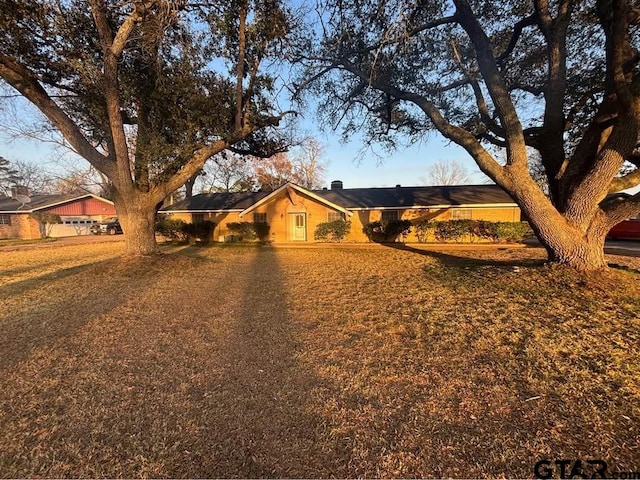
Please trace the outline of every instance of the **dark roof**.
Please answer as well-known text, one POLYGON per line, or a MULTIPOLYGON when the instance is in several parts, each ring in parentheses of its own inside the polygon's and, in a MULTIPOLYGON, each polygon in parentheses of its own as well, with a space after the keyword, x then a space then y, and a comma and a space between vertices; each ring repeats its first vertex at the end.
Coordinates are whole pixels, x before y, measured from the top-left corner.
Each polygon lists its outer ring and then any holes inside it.
POLYGON ((491 204, 502 203, 514 203, 513 199, 499 185, 463 185, 461 186, 433 186, 370 188, 341 189, 313 191, 318 195, 330 201, 346 208, 406 207, 421 206, 491 204))
MULTIPOLYGON (((442 205, 465 205, 515 203, 509 195, 498 185, 465 185, 461 186, 431 186, 376 188, 365 188, 322 190, 314 190, 313 193, 335 204, 347 209, 363 208, 431 206, 442 205)), ((249 207, 270 193, 264 192, 248 192, 246 193, 220 193, 195 195, 162 210, 169 211, 205 211, 228 210, 241 210, 249 207)))
POLYGON ((30 197, 30 201, 24 205, 19 201, 10 197, 0 197, 0 212, 29 212, 40 209, 78 199, 84 198, 91 195, 87 194, 52 194, 50 195, 34 195, 30 197))
POLYGON ((162 211, 209 211, 232 210, 244 210, 270 193, 268 192, 241 192, 237 193, 222 193, 200 194, 176 203, 176 204, 163 208, 162 211))

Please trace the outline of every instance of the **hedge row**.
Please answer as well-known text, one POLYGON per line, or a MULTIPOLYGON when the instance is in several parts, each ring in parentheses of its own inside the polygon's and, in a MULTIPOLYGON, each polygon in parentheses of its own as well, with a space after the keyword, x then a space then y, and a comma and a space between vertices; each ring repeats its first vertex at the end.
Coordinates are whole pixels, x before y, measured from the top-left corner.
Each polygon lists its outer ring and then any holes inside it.
POLYGON ((398 236, 405 236, 410 233, 412 224, 409 220, 395 220, 391 221, 375 221, 368 224, 363 227, 363 231, 370 241, 375 242, 392 242, 396 240, 398 236))
POLYGON ((461 242, 465 241, 488 240, 495 242, 518 242, 532 234, 532 232, 527 222, 496 222, 480 220, 452 220, 448 221, 426 221, 420 222, 414 225, 416 236, 419 242, 424 243, 430 238, 434 238, 439 241, 443 242, 450 241, 461 242))
POLYGON ((172 240, 183 241, 189 241, 197 239, 203 242, 211 241, 216 224, 215 222, 207 221, 195 223, 188 223, 180 219, 176 219, 168 217, 159 216, 156 222, 155 231, 172 240))
POLYGON ((243 222, 231 222, 226 224, 228 229, 233 235, 237 236, 240 241, 250 241, 258 239, 264 241, 268 240, 268 236, 270 228, 267 223, 243 222))
POLYGON ((350 233, 351 223, 343 220, 337 220, 330 222, 326 222, 318 224, 314 233, 314 238, 316 241, 335 242, 340 242, 350 233))

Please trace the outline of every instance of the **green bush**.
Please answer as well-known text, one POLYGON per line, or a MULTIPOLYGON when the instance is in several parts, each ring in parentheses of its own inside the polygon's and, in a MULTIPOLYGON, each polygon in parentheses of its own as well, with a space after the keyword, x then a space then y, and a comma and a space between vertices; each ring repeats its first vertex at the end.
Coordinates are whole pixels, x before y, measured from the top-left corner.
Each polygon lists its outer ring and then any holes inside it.
POLYGON ((257 237, 253 223, 247 222, 230 222, 226 224, 227 228, 233 235, 238 237, 240 241, 247 240, 255 240, 257 237))
POLYGON ((268 223, 253 223, 254 229, 257 236, 259 240, 264 242, 269 240, 269 235, 270 227, 268 223))
POLYGON ((471 237, 472 241, 476 238, 484 239, 493 241, 497 241, 499 238, 497 227, 499 222, 486 221, 482 220, 477 220, 472 222, 470 234, 471 232, 472 236, 471 237))
POLYGON ((434 222, 427 220, 422 220, 412 225, 415 229, 415 233, 419 243, 424 243, 428 241, 430 235, 433 235, 435 227, 434 222))
POLYGON ((408 220, 395 220, 391 221, 377 221, 369 223, 363 227, 363 231, 370 241, 377 242, 392 242, 396 240, 398 236, 410 234, 411 228, 411 222, 408 220))
POLYGON ((190 223, 185 223, 185 224, 182 230, 186 238, 190 240, 193 239, 199 239, 201 242, 206 243, 212 240, 212 238, 216 224, 215 222, 209 221, 202 221, 204 222, 190 223))
MULTIPOLYGON (((466 235, 471 242, 477 239, 483 239, 495 242, 499 241, 504 242, 518 242, 522 240, 532 233, 528 223, 524 222, 496 222, 480 220, 452 220, 448 221, 442 221, 432 222, 427 226, 416 225, 417 232, 421 229, 433 228, 435 238, 439 241, 443 242, 450 241, 461 242, 465 240, 466 235)), ((422 242, 419 235, 418 240, 422 242)))
POLYGON ((314 233, 314 239, 317 241, 340 242, 350 233, 351 223, 343 220, 336 220, 331 222, 326 222, 318 224, 314 233))
POLYGON ((185 228, 186 222, 180 219, 177 219, 162 215, 158 217, 155 227, 156 231, 168 239, 181 241, 185 239, 185 228))
POLYGON ((434 222, 434 235, 438 241, 452 241, 461 242, 465 235, 469 235, 471 232, 473 224, 473 220, 452 220, 448 221, 442 221, 434 222))
POLYGON ((267 241, 270 228, 267 223, 237 222, 231 222, 226 224, 228 229, 233 235, 238 236, 241 241, 249 241, 258 239, 262 241, 267 241))
POLYGON ((532 230, 527 222, 496 222, 496 228, 497 238, 502 241, 511 242, 519 242, 528 236, 532 235, 532 230))

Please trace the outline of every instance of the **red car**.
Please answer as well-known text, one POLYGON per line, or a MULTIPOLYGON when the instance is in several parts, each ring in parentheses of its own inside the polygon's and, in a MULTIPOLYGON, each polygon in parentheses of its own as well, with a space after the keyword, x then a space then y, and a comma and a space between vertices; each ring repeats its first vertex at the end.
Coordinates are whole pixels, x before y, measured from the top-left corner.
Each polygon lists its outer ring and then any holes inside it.
POLYGON ((640 217, 634 219, 626 220, 614 226, 610 231, 607 236, 608 239, 640 240, 640 217))

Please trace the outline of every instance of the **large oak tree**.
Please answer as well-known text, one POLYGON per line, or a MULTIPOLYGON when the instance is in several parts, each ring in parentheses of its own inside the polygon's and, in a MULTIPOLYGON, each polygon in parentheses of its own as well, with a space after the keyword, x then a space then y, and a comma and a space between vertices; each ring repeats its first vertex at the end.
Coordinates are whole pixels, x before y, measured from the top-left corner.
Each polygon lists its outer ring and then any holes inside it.
POLYGON ((637 151, 640 116, 639 35, 640 9, 630 0, 506 0, 499 2, 484 0, 364 0, 353 2, 330 0, 320 11, 316 41, 305 45, 299 57, 306 65, 304 85, 325 98, 322 108, 328 119, 340 119, 347 131, 366 130, 371 140, 394 141, 395 133, 418 138, 433 128, 468 151, 482 171, 513 196, 547 250, 550 259, 583 270, 606 268, 603 249, 606 233, 615 224, 640 212, 640 193, 625 199, 606 195, 640 183, 640 156, 637 151), (528 158, 538 154, 550 187, 547 197, 528 172, 528 158))
POLYGON ((289 15, 278 0, 207 0, 203 2, 184 0, 0 0, 0 77, 36 107, 60 133, 71 148, 107 177, 113 186, 114 200, 126 237, 126 249, 129 254, 149 254, 156 250, 154 231, 156 209, 163 199, 199 171, 210 157, 228 149, 260 154, 281 148, 275 129, 284 114, 274 110, 275 80, 264 71, 265 60, 278 56, 280 45, 290 30, 289 15))

